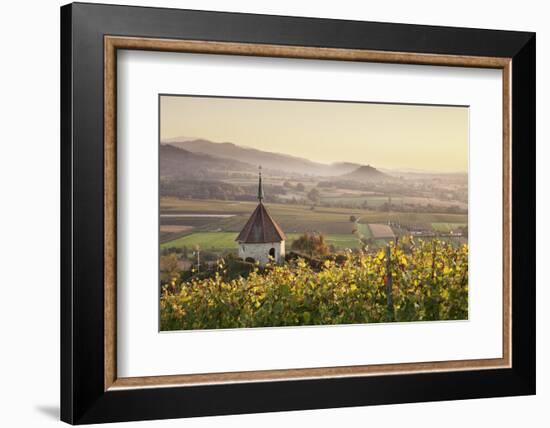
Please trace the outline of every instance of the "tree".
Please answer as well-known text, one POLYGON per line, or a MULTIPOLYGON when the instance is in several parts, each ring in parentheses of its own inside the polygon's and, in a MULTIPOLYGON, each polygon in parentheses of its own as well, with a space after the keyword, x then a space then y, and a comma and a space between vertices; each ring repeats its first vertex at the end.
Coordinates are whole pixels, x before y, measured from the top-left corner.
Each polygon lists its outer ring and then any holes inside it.
POLYGON ((305 187, 303 183, 297 183, 296 186, 296 190, 300 191, 301 192, 305 191, 305 187))
POLYGON ((314 205, 319 203, 320 201, 320 193, 318 189, 317 188, 313 188, 308 192, 307 196, 309 200, 311 200, 314 205))
POLYGON ((320 256, 324 256, 329 255, 330 251, 329 247, 326 242, 323 234, 308 233, 306 232, 293 242, 291 246, 293 250, 307 254, 311 257, 315 255, 320 256))
POLYGON ((160 257, 160 278, 162 282, 167 283, 175 279, 177 281, 179 278, 179 266, 177 254, 171 253, 160 257))
POLYGON ((357 217, 355 215, 351 215, 349 219, 350 222, 355 223, 357 221, 357 217))

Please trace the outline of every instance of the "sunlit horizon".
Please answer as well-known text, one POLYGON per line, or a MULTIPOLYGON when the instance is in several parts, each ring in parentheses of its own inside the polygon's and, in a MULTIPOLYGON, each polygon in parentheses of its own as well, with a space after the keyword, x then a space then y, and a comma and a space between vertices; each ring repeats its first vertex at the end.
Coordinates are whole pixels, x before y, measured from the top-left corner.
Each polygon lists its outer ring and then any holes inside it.
POLYGON ((202 139, 217 143, 232 143, 241 147, 297 157, 324 164, 348 162, 372 166, 379 169, 437 173, 468 173, 468 154, 469 112, 467 107, 327 101, 311 101, 162 95, 160 99, 160 136, 162 142, 178 139, 202 139))

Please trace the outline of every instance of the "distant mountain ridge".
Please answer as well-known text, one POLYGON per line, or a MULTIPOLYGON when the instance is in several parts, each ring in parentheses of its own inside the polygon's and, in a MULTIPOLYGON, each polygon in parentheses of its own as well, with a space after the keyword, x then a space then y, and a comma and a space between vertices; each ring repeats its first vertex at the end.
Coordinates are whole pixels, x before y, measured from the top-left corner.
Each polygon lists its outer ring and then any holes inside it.
POLYGON ((162 144, 172 144, 178 142, 190 141, 197 140, 197 138, 196 137, 192 137, 181 136, 177 137, 167 138, 162 141, 162 144))
POLYGON ((289 172, 294 174, 322 176, 337 176, 351 172, 360 167, 360 164, 345 162, 334 163, 328 165, 294 156, 279 153, 269 152, 251 148, 244 147, 233 143, 227 142, 218 143, 203 139, 198 139, 192 140, 184 137, 180 139, 174 138, 161 142, 197 154, 199 153, 249 164, 255 167, 261 165, 264 169, 289 172))
POLYGON ((249 164, 232 160, 224 159, 209 155, 200 153, 194 153, 169 144, 162 144, 160 147, 160 174, 161 178, 180 178, 184 176, 200 177, 206 174, 214 175, 220 171, 254 172, 258 169, 249 164))

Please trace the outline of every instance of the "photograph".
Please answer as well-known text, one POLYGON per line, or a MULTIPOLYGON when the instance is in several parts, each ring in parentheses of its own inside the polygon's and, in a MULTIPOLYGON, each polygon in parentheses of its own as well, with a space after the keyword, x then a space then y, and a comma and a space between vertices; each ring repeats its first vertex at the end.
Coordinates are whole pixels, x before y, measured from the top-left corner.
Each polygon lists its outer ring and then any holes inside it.
POLYGON ((159 243, 160 331, 380 323, 385 322, 468 320, 468 156, 469 106, 378 103, 325 100, 272 99, 163 94, 159 98, 159 243))
POLYGON ((6 150, 22 152, 22 164, 7 153, 6 191, 17 196, 7 207, 8 263, 6 327, 15 344, 7 354, 8 386, 24 399, 9 406, 6 426, 115 423, 181 424, 179 417, 205 425, 310 426, 353 425, 357 420, 386 425, 390 408, 393 425, 429 426, 449 421, 460 428, 487 417, 504 428, 544 418, 547 399, 539 384, 550 381, 540 364, 542 315, 536 300, 544 281, 537 281, 549 229, 536 224, 549 217, 540 198, 544 158, 540 159, 538 110, 540 51, 550 33, 542 23, 544 14, 524 6, 469 8, 439 9, 432 4, 340 3, 264 6, 262 2, 200 5, 134 1, 129 5, 92 2, 49 5, 39 1, 21 8, 24 19, 7 19, 8 33, 23 40, 5 44, 13 64, 5 69, 10 110, 22 117, 7 121, 6 150), (30 298, 21 298, 32 282, 20 280, 29 267, 29 240, 21 236, 33 224, 33 242, 53 244, 33 258, 33 272, 40 272, 30 298), (41 349, 37 364, 20 364, 41 349), (27 386, 20 375, 41 381, 27 386))

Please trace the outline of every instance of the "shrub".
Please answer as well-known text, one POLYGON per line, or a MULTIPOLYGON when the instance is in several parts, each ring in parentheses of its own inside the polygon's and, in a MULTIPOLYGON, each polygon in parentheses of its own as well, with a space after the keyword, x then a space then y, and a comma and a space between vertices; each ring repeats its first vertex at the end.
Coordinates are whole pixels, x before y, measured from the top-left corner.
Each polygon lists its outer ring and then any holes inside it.
POLYGON ((325 260, 319 269, 314 269, 300 257, 283 265, 269 265, 263 270, 255 266, 246 279, 241 276, 230 280, 226 279, 226 266, 222 261, 213 277, 182 282, 175 293, 171 287, 163 287, 160 304, 162 330, 201 329, 368 323, 396 321, 451 320, 468 318, 468 245, 457 247, 437 241, 415 243, 412 239, 405 246, 390 244, 390 263, 384 250, 370 254, 347 254, 343 260, 325 260), (392 279, 393 309, 388 309, 386 290, 390 274, 392 279))

